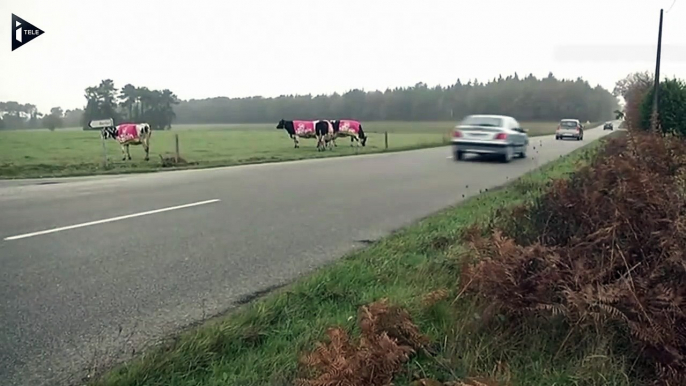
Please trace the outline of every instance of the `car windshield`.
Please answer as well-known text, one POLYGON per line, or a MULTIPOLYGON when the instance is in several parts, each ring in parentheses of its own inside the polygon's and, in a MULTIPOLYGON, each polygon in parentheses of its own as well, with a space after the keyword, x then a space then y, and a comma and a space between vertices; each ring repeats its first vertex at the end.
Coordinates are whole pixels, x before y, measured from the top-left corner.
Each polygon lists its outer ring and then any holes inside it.
POLYGON ((561 126, 566 127, 571 127, 573 128, 577 126, 577 123, 574 121, 562 121, 561 124, 561 126))
POLYGON ((501 118, 493 117, 489 117, 469 116, 462 121, 462 125, 480 126, 493 127, 501 127, 503 121, 501 118))

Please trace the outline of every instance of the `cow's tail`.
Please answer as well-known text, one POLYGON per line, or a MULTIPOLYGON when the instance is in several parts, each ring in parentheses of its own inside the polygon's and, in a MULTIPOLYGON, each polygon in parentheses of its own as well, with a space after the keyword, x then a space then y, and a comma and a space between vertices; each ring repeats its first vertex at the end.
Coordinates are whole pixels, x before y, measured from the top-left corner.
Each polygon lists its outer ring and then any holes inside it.
POLYGON ((361 139, 361 143, 363 147, 366 145, 366 142, 368 138, 365 134, 362 127, 362 124, 360 124, 359 127, 359 138, 361 139))

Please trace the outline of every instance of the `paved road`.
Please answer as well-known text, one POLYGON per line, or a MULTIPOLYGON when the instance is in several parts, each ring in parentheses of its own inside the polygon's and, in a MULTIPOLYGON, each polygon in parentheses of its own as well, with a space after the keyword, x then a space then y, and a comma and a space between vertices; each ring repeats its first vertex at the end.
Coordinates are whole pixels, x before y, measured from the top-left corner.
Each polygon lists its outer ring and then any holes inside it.
POLYGON ((0 377, 2 385, 53 385, 84 377, 83 369, 100 366, 105 359, 123 355, 184 325, 231 308, 238 298, 296 277, 361 245, 360 240, 377 239, 424 216, 460 201, 462 194, 473 196, 481 189, 497 186, 606 134, 602 129, 587 129, 584 141, 555 141, 552 136, 532 138, 528 159, 505 164, 494 162, 453 162, 448 147, 398 153, 141 175, 50 180, 2 181, 0 187, 0 377), (167 208, 172 209, 134 217, 114 218, 167 208), (97 223, 73 228, 62 228, 91 222, 97 223))

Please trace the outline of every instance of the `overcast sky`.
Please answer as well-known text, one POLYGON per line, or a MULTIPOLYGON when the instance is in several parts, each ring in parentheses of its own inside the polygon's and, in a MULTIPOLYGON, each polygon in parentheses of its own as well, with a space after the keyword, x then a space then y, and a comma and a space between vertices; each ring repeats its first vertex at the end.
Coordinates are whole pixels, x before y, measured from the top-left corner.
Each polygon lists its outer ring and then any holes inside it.
POLYGON ((521 76, 531 73, 542 78, 551 70, 557 77, 574 78, 579 76, 611 90, 616 80, 635 70, 653 70, 660 8, 671 9, 665 16, 661 75, 686 78, 686 0, 516 0, 241 0, 110 0, 1 0, 0 9, 0 55, 0 99, 34 103, 43 112, 56 105, 65 109, 85 106, 84 89, 111 77, 118 88, 128 83, 160 89, 169 88, 183 99, 212 97, 345 92, 353 88, 369 90, 412 85, 421 81, 431 86, 476 78, 483 81, 516 72, 521 76), (46 33, 12 53, 9 34, 12 13, 43 29, 46 33))

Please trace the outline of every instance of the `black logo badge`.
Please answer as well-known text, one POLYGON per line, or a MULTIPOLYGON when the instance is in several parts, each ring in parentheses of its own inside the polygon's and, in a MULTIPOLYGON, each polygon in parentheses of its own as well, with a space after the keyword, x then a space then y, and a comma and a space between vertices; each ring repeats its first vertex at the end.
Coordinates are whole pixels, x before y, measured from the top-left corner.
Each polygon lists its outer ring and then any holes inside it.
POLYGON ((12 51, 26 44, 45 32, 30 23, 19 17, 13 14, 12 15, 12 51))

